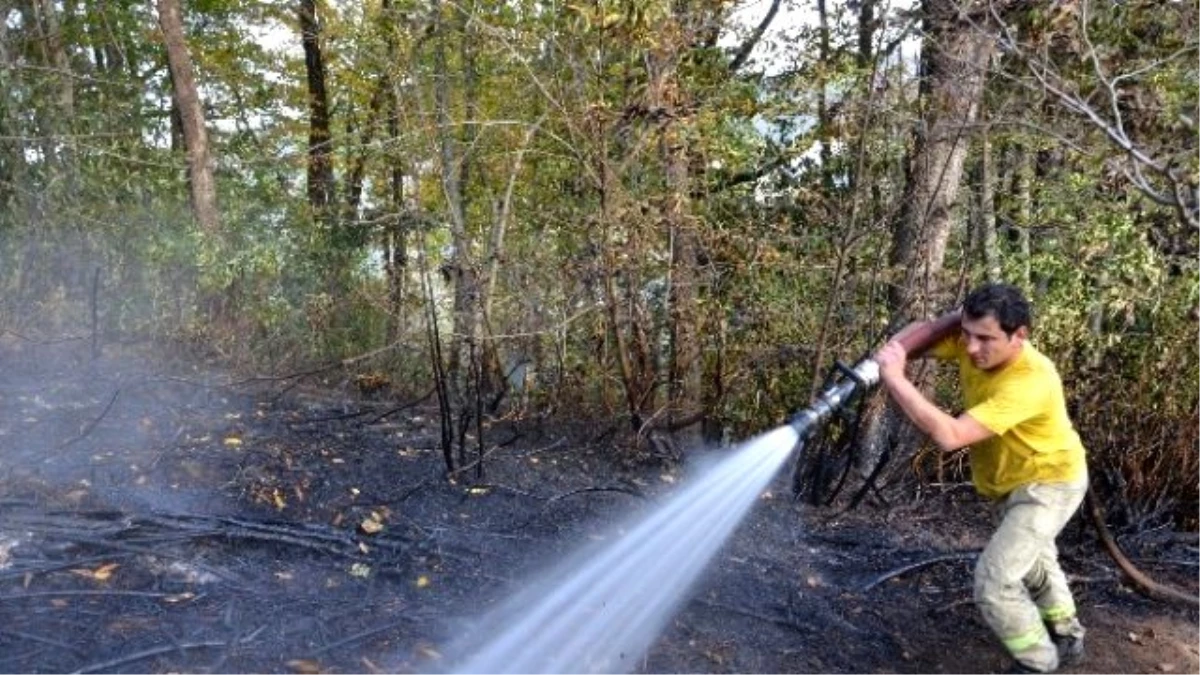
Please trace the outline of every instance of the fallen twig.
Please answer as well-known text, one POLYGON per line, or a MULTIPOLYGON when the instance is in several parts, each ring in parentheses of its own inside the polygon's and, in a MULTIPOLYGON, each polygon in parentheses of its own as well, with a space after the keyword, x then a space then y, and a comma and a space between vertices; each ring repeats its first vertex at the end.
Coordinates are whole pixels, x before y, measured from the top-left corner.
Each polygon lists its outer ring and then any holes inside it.
POLYGON ((434 388, 424 395, 410 402, 386 411, 366 423, 368 425, 375 424, 390 416, 415 406, 425 401, 431 397, 436 389, 434 388))
POLYGON ((514 442, 523 435, 518 433, 511 438, 494 446, 470 463, 460 466, 447 474, 452 479, 480 465, 483 461, 502 448, 507 446, 514 442))
POLYGON ((521 455, 524 457, 532 457, 542 453, 551 451, 565 444, 567 439, 563 437, 550 444, 530 451, 521 455))
POLYGON ((59 445, 59 449, 64 448, 87 437, 108 414, 121 392, 119 387, 113 394, 99 415, 86 425, 82 431, 77 436, 67 440, 59 445))
POLYGON ((0 572, 0 580, 16 577, 22 577, 26 575, 42 574, 72 567, 80 567, 95 562, 108 562, 114 559, 133 555, 130 553, 112 554, 52 563, 53 564, 14 568, 0 572))
POLYGON ((519 524, 512 527, 507 531, 513 531, 527 527, 536 520, 544 515, 550 506, 555 503, 576 495, 591 493, 608 492, 617 492, 630 495, 644 500, 646 496, 636 489, 619 486, 598 486, 578 489, 548 497, 537 512, 519 524))
POLYGON ((47 597, 80 596, 94 596, 168 598, 179 597, 179 594, 145 591, 103 590, 87 590, 69 589, 66 590, 40 591, 6 595, 0 595, 0 602, 11 600, 18 600, 30 598, 47 597))
POLYGON ((403 624, 411 622, 412 618, 407 617, 402 619, 343 638, 330 644, 315 650, 311 653, 314 656, 327 652, 346 645, 354 643, 392 629, 403 624))
POLYGON ((973 597, 967 597, 943 605, 937 606, 931 609, 931 614, 938 615, 948 613, 954 609, 961 606, 974 603, 973 597))
POLYGON ((82 656, 84 655, 82 650, 75 646, 65 642, 55 640, 34 634, 24 632, 5 628, 0 628, 0 633, 16 637, 23 639, 48 645, 71 651, 82 656))
POLYGON ((1086 508, 1103 546, 1128 580, 1139 593, 1152 599, 1163 601, 1171 601, 1196 607, 1200 605, 1200 597, 1193 593, 1189 593, 1157 582, 1142 571, 1125 555, 1107 525, 1100 501, 1091 485, 1088 485, 1086 497, 1086 508))
POLYGON ((762 614, 752 610, 698 598, 690 600, 690 604, 701 606, 724 613, 733 613, 767 623, 773 624, 792 629, 798 629, 802 626, 788 616, 762 614))
POLYGON ((621 486, 599 486, 597 487, 588 487, 575 490, 550 497, 543 506, 543 509, 547 506, 557 501, 581 494, 600 492, 617 492, 630 495, 641 499, 645 499, 645 495, 638 490, 621 486))
MULTIPOLYGON (((362 558, 359 547, 360 540, 353 532, 312 523, 262 522, 232 517, 218 517, 183 514, 158 514, 147 516, 127 516, 118 512, 101 512, 97 514, 79 513, 21 518, 13 516, 23 527, 44 533, 58 539, 141 554, 162 554, 159 549, 138 544, 162 541, 162 529, 180 533, 174 540, 214 538, 256 540, 282 543, 358 560, 362 558), (89 527, 89 518, 105 520, 104 529, 98 532, 96 527, 89 527), (70 527, 73 521, 81 524, 76 528, 70 527), (120 526, 114 526, 112 521, 118 521, 120 526)), ((46 568, 0 572, 0 577, 19 575, 32 571, 40 572, 79 564, 78 560, 46 568)), ((403 541, 395 541, 395 549, 403 546, 403 541)))
POLYGON ((1200 561, 1194 560, 1182 560, 1167 558, 1148 558, 1142 557, 1140 558, 1130 559, 1138 562, 1152 565, 1171 566, 1200 567, 1200 561))
POLYGON ((181 651, 191 649, 224 647, 228 645, 224 642, 210 641, 191 643, 182 643, 148 649, 104 662, 93 664, 73 671, 73 673, 88 673, 100 671, 110 671, 116 666, 123 665, 151 657, 169 653, 177 650, 181 651))
POLYGON ((943 562, 966 560, 972 560, 978 557, 980 551, 971 551, 969 552, 960 552, 942 555, 900 567, 875 578, 861 588, 859 592, 866 592, 884 582, 910 572, 943 562))
POLYGON ((353 412, 328 416, 305 419, 293 422, 288 422, 287 425, 290 429, 297 426, 327 422, 348 420, 369 414, 372 410, 361 410, 353 412))
POLYGON ((5 663, 9 662, 20 663, 26 662, 41 655, 48 650, 43 646, 38 646, 31 650, 11 654, 7 654, 0 655, 0 663, 5 663))

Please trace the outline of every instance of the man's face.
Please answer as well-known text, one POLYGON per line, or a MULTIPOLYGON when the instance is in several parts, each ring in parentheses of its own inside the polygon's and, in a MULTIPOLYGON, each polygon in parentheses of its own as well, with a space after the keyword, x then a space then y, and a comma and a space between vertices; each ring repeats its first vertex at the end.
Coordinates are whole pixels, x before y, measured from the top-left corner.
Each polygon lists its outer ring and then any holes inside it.
POLYGON ((1027 328, 1023 326, 1014 331, 1011 337, 1004 332, 995 318, 990 314, 978 319, 972 319, 964 315, 961 324, 962 338, 965 344, 967 353, 973 364, 981 370, 992 370, 1008 364, 1018 356, 1027 334, 1027 328))

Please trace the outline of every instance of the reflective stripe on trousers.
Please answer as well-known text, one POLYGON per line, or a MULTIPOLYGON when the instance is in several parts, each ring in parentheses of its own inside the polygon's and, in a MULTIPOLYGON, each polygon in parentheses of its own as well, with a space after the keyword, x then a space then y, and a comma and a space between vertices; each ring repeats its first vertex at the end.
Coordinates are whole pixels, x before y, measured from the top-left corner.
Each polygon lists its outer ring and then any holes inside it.
POLYGON ((979 559, 975 570, 974 596, 985 620, 1013 656, 1025 666, 1041 672, 1049 672, 1058 668, 1058 654, 1045 624, 1051 624, 1059 634, 1082 637, 1083 629, 1075 618, 1075 605, 1064 574, 1058 563, 1055 539, 1078 508, 1086 492, 1086 479, 1076 483, 1048 483, 1023 485, 993 507, 1001 522, 979 559))

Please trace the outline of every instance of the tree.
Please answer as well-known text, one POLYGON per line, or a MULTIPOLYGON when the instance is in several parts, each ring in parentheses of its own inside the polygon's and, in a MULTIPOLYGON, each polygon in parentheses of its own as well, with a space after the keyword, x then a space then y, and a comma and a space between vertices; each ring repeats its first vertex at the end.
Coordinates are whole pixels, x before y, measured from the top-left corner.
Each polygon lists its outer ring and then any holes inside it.
POLYGON ((315 0, 300 0, 297 10, 305 59, 305 65, 309 110, 309 125, 307 179, 307 191, 309 202, 314 214, 332 230, 337 215, 334 206, 336 191, 333 163, 332 135, 329 108, 329 97, 326 87, 326 68, 321 45, 321 25, 317 13, 315 0))
MULTIPOLYGON (((925 0, 923 7, 926 26, 921 63, 922 114, 914 130, 900 214, 889 255, 892 278, 889 294, 889 311, 897 328, 912 320, 927 319, 949 305, 950 293, 941 276, 963 169, 983 95, 985 78, 993 50, 994 37, 984 30, 977 30, 955 0, 925 0)), ((893 403, 873 407, 863 442, 866 451, 862 469, 870 471, 897 447, 910 443, 911 428, 893 403)))
POLYGON ((204 232, 211 236, 222 235, 211 153, 203 109, 193 71, 192 62, 185 37, 179 0, 157 0, 159 22, 165 43, 176 105, 180 111, 188 163, 188 174, 193 214, 204 232))
POLYGON ((16 70, 16 63, 7 46, 9 39, 7 21, 0 21, 0 93, 0 125, 0 176, 0 206, 11 213, 25 211, 19 206, 26 202, 22 192, 28 184, 25 143, 22 139, 21 128, 17 113, 19 103, 10 95, 18 90, 13 84, 10 73, 16 70))

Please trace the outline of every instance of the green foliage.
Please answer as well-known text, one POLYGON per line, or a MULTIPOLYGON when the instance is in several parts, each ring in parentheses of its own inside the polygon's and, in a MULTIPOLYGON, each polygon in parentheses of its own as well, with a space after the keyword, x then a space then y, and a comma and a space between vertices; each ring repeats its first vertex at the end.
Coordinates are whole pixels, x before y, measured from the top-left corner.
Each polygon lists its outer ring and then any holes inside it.
MULTIPOLYGON (((64 5, 63 32, 71 77, 51 67, 33 24, 10 21, 0 55, 0 328, 83 335, 97 268, 102 326, 110 340, 149 338, 187 342, 243 368, 282 370, 374 353, 418 391, 428 391, 430 309, 444 338, 450 329, 454 276, 441 142, 449 133, 464 184, 466 257, 488 292, 483 332, 501 359, 525 353, 538 361, 540 394, 564 413, 629 414, 619 340, 645 376, 652 400, 666 392, 668 351, 677 310, 666 304, 674 233, 694 234, 697 250, 695 315, 710 418, 735 438, 749 436, 803 405, 834 359, 854 360, 876 346, 887 328, 888 250, 904 192, 905 159, 918 106, 910 62, 900 58, 860 65, 855 18, 841 5, 831 15, 828 53, 812 26, 768 34, 740 73, 727 67, 748 25, 734 26, 729 2, 442 3, 448 63, 438 72, 429 4, 409 1, 319 6, 334 123, 332 145, 339 201, 335 212, 313 214, 305 196, 308 103, 293 7, 210 0, 184 8, 212 140, 223 233, 202 237, 188 213, 185 157, 171 126, 171 87, 153 13, 146 4, 64 5), (435 116, 435 86, 448 88, 448 129, 435 116), (351 209, 349 181, 361 166, 361 202, 351 209), (827 127, 816 129, 820 83, 825 87, 827 127), (383 261, 388 250, 404 253, 393 277, 383 261), (59 112, 67 83, 75 100, 73 115, 59 112), (686 163, 685 185, 669 172, 686 163)), ((1105 114, 1115 111, 1132 141, 1196 186, 1196 11, 1187 3, 1128 2, 1103 4, 1061 3, 1011 18, 1024 53, 1004 52, 986 98, 999 183, 995 197, 1004 275, 1028 286, 1037 306, 1036 339, 1067 377, 1077 421, 1106 480, 1123 479, 1133 512, 1176 509, 1194 499, 1194 481, 1164 466, 1195 466, 1195 451, 1168 431, 1196 424, 1197 233, 1130 179, 1128 158, 1101 127, 1065 107, 1030 75, 1032 61, 1105 114), (1032 158, 1031 184, 1023 188, 1012 165, 1021 156, 1032 158), (1029 233, 1028 256, 1014 237, 1029 233)), ((983 262, 967 244, 971 217, 964 198, 941 282, 948 289, 983 278, 983 262)), ((896 40, 903 16, 882 16, 876 46, 896 40)), ((1164 174, 1148 173, 1152 188, 1163 189, 1164 174)))

